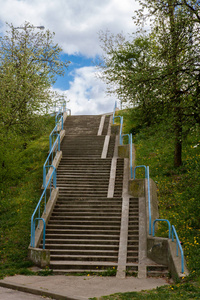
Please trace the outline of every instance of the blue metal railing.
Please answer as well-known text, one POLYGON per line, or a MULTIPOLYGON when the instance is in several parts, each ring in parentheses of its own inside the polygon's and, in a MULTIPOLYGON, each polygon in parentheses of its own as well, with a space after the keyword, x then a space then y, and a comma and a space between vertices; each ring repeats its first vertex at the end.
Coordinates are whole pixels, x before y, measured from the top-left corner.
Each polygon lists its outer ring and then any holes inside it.
POLYGON ((170 220, 164 219, 156 219, 155 221, 154 219, 153 226, 153 237, 155 234, 155 224, 157 221, 166 222, 167 222, 168 226, 168 232, 169 230, 168 236, 169 240, 171 237, 173 243, 174 241, 174 234, 176 238, 177 255, 178 257, 178 249, 180 249, 181 257, 181 272, 184 273, 184 255, 182 247, 177 233, 174 225, 171 226, 170 222, 168 221, 170 220))
MULTIPOLYGON (((53 171, 45 187, 43 192, 35 209, 32 215, 31 220, 31 247, 35 247, 35 235, 36 221, 39 221, 38 223, 38 227, 39 229, 40 222, 40 220, 43 220, 44 227, 43 228, 43 241, 44 243, 45 237, 45 226, 46 228, 45 222, 43 218, 41 218, 41 214, 42 216, 43 212, 46 212, 47 196, 47 187, 50 186, 50 193, 49 200, 51 200, 52 188, 56 188, 56 171, 54 168, 53 171), (35 216, 37 212, 37 217, 35 217, 35 216), (42 205, 42 209, 41 208, 42 205), (42 210, 42 212, 40 211, 42 210)), ((43 243, 43 250, 45 247, 45 245, 43 243)))
MULTIPOLYGON (((46 223, 44 219, 42 218, 35 218, 33 221, 33 226, 31 225, 32 230, 31 239, 31 246, 34 247, 35 245, 35 230, 36 226, 35 225, 36 221, 41 220, 43 221, 43 249, 45 249, 45 241, 46 227, 46 223)), ((39 228, 39 224, 38 222, 38 226, 39 228)))
POLYGON ((168 230, 169 232, 168 237, 170 240, 171 236, 171 226, 170 222, 166 219, 156 219, 155 221, 154 219, 153 226, 153 233, 152 234, 154 237, 155 233, 155 223, 158 222, 167 222, 168 226, 168 230))
MULTIPOLYGON (((49 149, 51 152, 52 146, 57 138, 60 134, 59 131, 60 133, 59 127, 58 129, 59 124, 56 124, 56 125, 52 131, 49 136, 49 149)), ((63 129, 63 124, 61 128, 63 129)))
POLYGON ((115 114, 117 106, 117 102, 115 102, 113 113, 113 123, 114 125, 115 114))
POLYGON ((46 225, 45 221, 41 216, 44 211, 46 211, 47 197, 47 189, 49 196, 49 200, 51 200, 52 189, 57 187, 56 186, 56 169, 54 165, 52 164, 55 157, 57 153, 57 151, 60 151, 60 131, 63 130, 64 121, 63 118, 63 114, 68 111, 70 115, 71 114, 71 110, 66 108, 66 102, 64 102, 62 106, 55 115, 55 122, 56 124, 49 137, 49 153, 45 162, 43 166, 43 185, 44 189, 42 194, 34 211, 31 218, 31 247, 35 247, 35 235, 36 223, 38 223, 38 227, 39 229, 40 221, 43 221, 43 249, 45 249, 45 235, 46 225), (51 167, 53 171, 49 174, 49 178, 46 177, 50 169, 51 167), (37 212, 38 216, 36 218, 35 216, 37 212), (41 212, 41 206, 42 208, 42 213, 41 212))
POLYGON ((122 137, 122 145, 123 143, 123 138, 126 136, 128 136, 129 146, 130 162, 130 165, 131 179, 133 178, 133 174, 132 159, 132 133, 130 134, 123 134, 122 137))
POLYGON ((148 189, 148 203, 149 219, 149 235, 151 235, 151 221, 152 223, 151 218, 151 204, 150 189, 150 183, 149 170, 149 166, 141 165, 140 166, 136 166, 134 169, 134 180, 136 177, 136 169, 140 168, 144 168, 145 170, 145 178, 147 179, 148 189))
POLYGON ((52 147, 51 148, 51 149, 43 166, 43 187, 46 187, 46 177, 50 169, 51 168, 55 169, 55 167, 53 165, 53 161, 57 153, 57 151, 60 151, 60 135, 58 135, 52 147))
POLYGON ((176 238, 177 254, 178 257, 178 248, 180 249, 181 257, 181 270, 183 274, 184 272, 184 255, 182 247, 180 241, 178 237, 178 235, 174 226, 173 224, 172 227, 172 243, 174 240, 174 234, 176 238))
POLYGON ((117 102, 115 102, 113 113, 113 125, 116 118, 120 118, 120 132, 119 137, 120 141, 120 145, 123 145, 123 138, 126 136, 128 136, 129 142, 129 148, 130 158, 129 156, 130 162, 130 167, 131 179, 133 178, 133 174, 132 159, 132 134, 122 134, 123 126, 123 116, 115 116, 115 114, 117 106, 117 102))

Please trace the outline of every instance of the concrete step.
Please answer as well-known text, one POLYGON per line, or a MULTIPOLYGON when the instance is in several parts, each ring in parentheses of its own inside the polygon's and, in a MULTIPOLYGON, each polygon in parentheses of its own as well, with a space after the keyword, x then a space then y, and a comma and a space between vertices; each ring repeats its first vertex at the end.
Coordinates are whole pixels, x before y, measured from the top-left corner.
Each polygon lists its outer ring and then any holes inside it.
POLYGON ((65 240, 76 240, 78 241, 79 239, 84 240, 100 240, 98 241, 104 240, 102 241, 111 240, 115 240, 119 238, 119 234, 115 235, 109 234, 111 233, 105 234, 96 234, 98 233, 92 234, 87 234, 87 232, 83 234, 84 233, 74 234, 60 234, 58 235, 54 233, 55 234, 50 234, 47 230, 46 237, 47 241, 48 239, 65 240))
POLYGON ((101 262, 99 261, 108 262, 116 262, 117 264, 118 259, 118 255, 112 256, 106 256, 100 255, 102 256, 88 255, 55 255, 51 255, 51 262, 56 261, 63 261, 61 262, 70 261, 86 261, 101 262))
POLYGON ((119 240, 115 239, 108 240, 90 239, 79 239, 78 241, 71 239, 61 239, 46 238, 46 244, 55 244, 59 245, 60 244, 65 245, 72 244, 73 241, 73 244, 79 244, 77 245, 85 244, 89 246, 94 245, 99 245, 99 247, 101 247, 107 245, 119 245, 119 240))
POLYGON ((100 256, 105 256, 103 257, 110 256, 118 256, 118 251, 114 250, 116 249, 111 250, 105 249, 107 250, 94 250, 76 249, 71 250, 65 249, 67 250, 51 250, 50 252, 52 258, 52 255, 58 256, 59 257, 63 255, 82 255, 86 256, 90 255, 95 256, 93 255, 100 256))
POLYGON ((100 262, 90 261, 92 262, 84 261, 81 262, 77 261, 51 261, 50 264, 50 268, 54 270, 54 272, 57 270, 64 270, 67 274, 67 271, 68 269, 73 270, 80 270, 84 271, 85 270, 89 272, 90 271, 94 272, 95 271, 98 269, 104 270, 113 268, 117 268, 117 262, 100 262))
MULTIPOLYGON (((65 218, 62 220, 61 220, 58 218, 54 218, 53 220, 51 217, 48 224, 51 225, 55 224, 65 226, 72 225, 70 226, 74 225, 81 226, 79 225, 97 226, 97 225, 100 226, 105 225, 105 221, 104 219, 102 220, 98 219, 98 220, 85 219, 81 220, 66 220, 65 218)), ((120 218, 116 220, 107 220, 106 224, 109 226, 118 226, 121 224, 121 220, 120 218)))
POLYGON ((85 230, 77 229, 70 229, 66 230, 62 229, 52 229, 48 228, 46 231, 47 234, 50 235, 67 235, 71 234, 75 235, 79 235, 81 236, 82 234, 93 235, 95 234, 100 235, 113 235, 118 236, 119 234, 119 228, 118 230, 106 229, 103 230, 99 228, 100 229, 93 229, 95 230, 89 229, 83 229, 85 230))
POLYGON ((81 207, 82 212, 84 209, 86 212, 89 208, 89 210, 93 210, 95 211, 97 209, 104 210, 108 210, 113 211, 114 209, 118 210, 120 209, 121 211, 121 203, 117 203, 116 205, 112 203, 107 203, 101 204, 93 202, 91 203, 85 203, 82 201, 76 201, 75 203, 71 202, 65 203, 57 203, 55 206, 55 210, 60 209, 69 210, 80 210, 80 205, 81 207))
POLYGON ((120 224, 117 226, 110 225, 112 226, 106 225, 96 225, 94 226, 93 224, 89 225, 66 225, 48 224, 48 226, 47 230, 51 230, 66 231, 70 231, 70 232, 78 230, 83 230, 83 231, 87 230, 92 231, 92 230, 96 230, 100 232, 108 231, 110 232, 114 231, 118 231, 120 228, 120 224))
POLYGON ((72 210, 66 209, 67 210, 59 209, 54 209, 53 215, 69 215, 73 214, 77 216, 80 215, 80 216, 85 215, 91 216, 93 213, 96 217, 96 215, 108 215, 113 216, 118 215, 116 216, 121 216, 121 211, 120 207, 117 211, 117 209, 107 210, 94 209, 82 210, 82 208, 77 208, 79 209, 70 209, 72 210))
MULTIPOLYGON (((68 118, 64 125, 66 133, 61 145, 62 155, 61 161, 57 171, 57 185, 59 188, 59 197, 46 229, 46 249, 49 249, 51 254, 51 262, 50 267, 55 272, 63 274, 66 272, 81 272, 93 270, 108 269, 117 267, 119 244, 121 219, 123 178, 124 159, 117 159, 117 165, 115 185, 115 193, 113 198, 107 198, 108 189, 111 165, 115 142, 115 136, 110 136, 110 141, 108 147, 108 154, 110 158, 101 159, 102 152, 105 140, 105 136, 101 136, 97 136, 101 118, 101 116, 76 116, 68 118)), ((138 248, 138 220, 137 212, 131 211, 130 217, 135 219, 129 225, 132 231, 130 234, 129 248, 130 252, 129 258, 136 261, 138 248)), ((108 130, 108 123, 111 116, 106 116, 102 134, 106 136, 108 130)))
POLYGON ((148 265, 147 268, 147 277, 169 277, 169 272, 167 267, 163 265, 148 265))
MULTIPOLYGON (((98 244, 83 244, 85 243, 77 244, 69 243, 65 244, 59 243, 55 243, 55 241, 53 241, 50 243, 48 243, 48 240, 45 245, 46 245, 46 249, 54 250, 65 251, 65 250, 78 251, 86 250, 87 251, 117 251, 118 253, 118 243, 114 244, 104 244, 106 245, 98 244)), ((42 245, 39 247, 42 248, 42 245)))

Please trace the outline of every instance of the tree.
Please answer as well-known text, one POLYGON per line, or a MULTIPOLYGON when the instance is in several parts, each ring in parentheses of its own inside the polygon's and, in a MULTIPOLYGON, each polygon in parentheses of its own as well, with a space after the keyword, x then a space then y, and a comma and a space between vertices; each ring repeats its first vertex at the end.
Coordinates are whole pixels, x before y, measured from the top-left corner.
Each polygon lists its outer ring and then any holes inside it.
POLYGON ((121 34, 114 36, 107 32, 105 34, 101 32, 100 40, 101 38, 102 47, 105 53, 103 59, 104 63, 100 66, 101 70, 101 77, 109 86, 109 93, 116 93, 123 103, 130 104, 139 108, 141 112, 140 116, 143 122, 149 125, 156 120, 163 114, 163 99, 159 93, 157 86, 157 83, 160 77, 159 67, 157 65, 157 51, 155 43, 151 36, 152 35, 142 35, 135 37, 134 36, 132 41, 126 41, 121 34))
POLYGON ((62 50, 54 41, 54 34, 48 30, 44 32, 36 29, 34 26, 26 22, 23 26, 18 29, 9 24, 7 33, 4 37, 0 37, 0 130, 0 166, 0 181, 4 181, 17 176, 20 166, 18 162, 19 153, 26 148, 27 143, 40 132, 48 118, 41 118, 41 115, 46 114, 54 101, 54 95, 51 90, 51 86, 56 81, 56 76, 64 74, 65 69, 70 62, 64 62, 59 58, 62 50))
POLYGON ((124 95, 123 100, 138 104, 143 110, 143 115, 151 119, 151 115, 157 121, 160 115, 163 118, 170 118, 175 141, 174 164, 177 167, 182 164, 182 153, 183 129, 185 126, 189 127, 199 121, 200 109, 199 100, 200 96, 199 91, 200 58, 199 43, 199 35, 198 6, 196 1, 191 2, 170 0, 158 1, 143 0, 139 2, 142 4, 143 9, 139 11, 136 20, 139 25, 146 17, 153 17, 153 22, 151 28, 151 32, 146 36, 136 37, 130 42, 121 39, 122 43, 116 43, 113 37, 109 40, 106 36, 103 40, 105 54, 104 62, 105 61, 103 76, 108 83, 114 82, 117 87, 115 90, 120 97, 124 95), (148 9, 147 15, 143 12, 148 9), (194 9, 196 13, 191 13, 194 9))
POLYGON ((57 75, 63 75, 65 67, 70 63, 61 61, 60 54, 62 50, 53 40, 54 34, 50 33, 50 31, 42 32, 34 29, 34 26, 26 22, 21 29, 17 29, 10 25, 6 36, 0 39, 0 87, 1 91, 0 100, 0 125, 6 134, 9 130, 13 131, 22 132, 28 128, 32 117, 39 112, 45 112, 47 107, 51 104, 51 86, 55 81, 57 75))

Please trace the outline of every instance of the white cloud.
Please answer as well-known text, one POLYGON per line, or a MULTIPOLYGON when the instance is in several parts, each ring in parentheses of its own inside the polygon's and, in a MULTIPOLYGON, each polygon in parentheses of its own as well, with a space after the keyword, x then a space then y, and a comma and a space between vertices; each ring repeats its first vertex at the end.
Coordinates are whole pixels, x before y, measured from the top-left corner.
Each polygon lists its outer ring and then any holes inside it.
POLYGON ((95 75, 96 71, 95 67, 83 67, 75 70, 74 79, 70 84, 69 90, 63 92, 58 90, 61 94, 64 93, 70 101, 68 106, 72 111, 72 115, 82 115, 101 114, 105 113, 112 112, 116 98, 113 96, 107 96, 105 90, 106 92, 106 87, 104 83, 99 79, 95 75))
POLYGON ((63 48, 66 53, 71 54, 80 53, 87 56, 94 56, 100 52, 98 37, 98 31, 107 29, 114 33, 124 32, 125 33, 134 31, 134 25, 132 18, 134 11, 138 6, 134 0, 86 0, 19 0, 0 0, 0 18, 1 22, 13 23, 14 26, 21 26, 26 20, 35 25, 43 25, 50 30, 55 32, 57 41, 63 48))
MULTIPOLYGON (((135 31, 134 23, 132 19, 135 10, 139 8, 138 0, 0 0, 0 31, 5 32, 6 27, 4 22, 12 23, 15 27, 22 26, 26 20, 34 25, 42 25, 54 32, 56 41, 63 49, 66 54, 81 54, 82 56, 93 57, 101 53, 98 32, 109 30, 113 35, 121 32, 130 34, 135 31)), ((105 92, 106 88, 105 84, 99 79, 95 77, 95 67, 86 67, 74 70, 74 78, 70 85, 69 90, 65 92, 70 100, 70 106, 73 114, 99 114, 113 111, 115 97, 108 97, 105 92)))

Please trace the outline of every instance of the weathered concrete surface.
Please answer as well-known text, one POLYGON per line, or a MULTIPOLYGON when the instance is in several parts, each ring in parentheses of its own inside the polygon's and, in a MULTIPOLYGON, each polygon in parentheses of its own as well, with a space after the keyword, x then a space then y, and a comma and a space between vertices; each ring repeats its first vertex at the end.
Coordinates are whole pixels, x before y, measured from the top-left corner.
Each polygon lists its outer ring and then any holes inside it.
MULTIPOLYGON (((18 291, 11 289, 0 287, 0 299, 5 300, 44 300, 44 297, 31 294, 30 294, 23 292, 18 291)), ((52 298, 49 298, 45 297, 45 300, 52 300, 52 298)))
POLYGON ((145 197, 145 188, 144 179, 137 179, 133 180, 129 180, 128 188, 129 190, 129 194, 136 198, 143 197, 145 197))
MULTIPOLYGON (((155 182, 150 178, 150 194, 151 212, 151 229, 154 220, 159 218, 158 202, 157 197, 157 187, 155 182)), ((149 212, 148 195, 148 181, 149 180, 145 179, 145 194, 146 204, 146 208, 147 224, 147 233, 149 233, 149 212)), ((155 228, 156 229, 157 227, 157 223, 155 228)))
POLYGON ((97 135, 99 136, 102 135, 103 128, 105 120, 105 115, 102 115, 99 127, 97 135))
POLYGON ((177 278, 181 278, 189 275, 189 272, 185 263, 184 264, 184 273, 181 272, 182 268, 181 267, 181 259, 180 250, 178 257, 176 254, 176 242, 173 242, 167 238, 155 237, 153 237, 149 236, 147 240, 147 253, 148 257, 154 261, 159 264, 162 264, 168 266, 169 271, 173 279, 176 280, 177 278))
MULTIPOLYGON (((44 222, 40 221, 40 225, 39 229, 38 226, 35 231, 35 248, 33 248, 30 246, 29 245, 28 252, 28 256, 30 260, 34 262, 34 264, 40 267, 45 267, 49 265, 50 261, 50 252, 47 250, 43 250, 38 248, 42 239, 43 233, 43 223, 44 222)), ((53 190, 51 195, 51 199, 48 199, 48 201, 46 207, 46 213, 45 211, 42 215, 42 217, 45 221, 46 225, 47 225, 52 212, 56 203, 58 197, 59 191, 59 189, 57 188, 53 190)))
POLYGON ((119 135, 120 127, 120 125, 112 124, 111 127, 111 134, 114 134, 119 135))
MULTIPOLYGON (((82 277, 74 276, 60 276, 62 275, 44 277, 38 276, 30 276, 16 275, 18 276, 7 277, 3 280, 0 280, 0 286, 5 286, 9 288, 16 289, 30 293, 51 297, 54 299, 66 300, 73 299, 86 300, 93 297, 99 297, 112 294, 121 292, 122 293, 126 292, 146 290, 155 288, 164 285, 168 285, 167 281, 163 278, 153 278, 141 279, 133 277, 124 278, 124 279, 113 277, 108 277, 80 276, 82 277)), ((13 298, 15 300, 18 298, 13 298)))
MULTIPOLYGON (((173 279, 175 280, 179 278, 187 276, 189 273, 186 264, 184 264, 184 275, 181 271, 181 257, 180 252, 177 258, 176 251, 176 243, 171 241, 170 239, 157 237, 152 237, 149 233, 149 215, 148 192, 148 186, 147 179, 137 179, 129 181, 129 192, 132 196, 137 197, 145 197, 145 204, 139 214, 144 213, 145 208, 145 216, 143 215, 144 220, 148 220, 142 226, 140 222, 140 230, 142 230, 143 226, 146 226, 146 233, 147 245, 146 243, 147 251, 147 258, 155 262, 155 263, 167 266, 170 272, 173 279)), ((155 182, 150 178, 150 186, 151 208, 151 226, 154 220, 159 218, 158 204, 157 197, 157 188, 155 182)), ((144 272, 144 268, 142 268, 143 264, 139 264, 139 274, 140 272, 140 267, 141 267, 141 277, 144 272)), ((145 248, 145 243, 143 243, 143 246, 140 246, 140 251, 145 248)), ((140 253, 141 257, 143 254, 145 259, 145 252, 142 253, 144 254, 140 253)), ((145 238, 144 232, 143 237, 145 238)), ((142 262, 142 258, 140 258, 140 259, 142 262)))
POLYGON ((127 145, 119 145, 118 148, 118 154, 120 158, 129 158, 129 148, 130 148, 129 144, 127 145))
POLYGON ((123 198, 122 205, 121 225, 120 234, 119 250, 118 259, 118 265, 116 277, 119 278, 125 278, 126 276, 126 267, 127 255, 128 235, 129 214, 129 201, 128 186, 129 170, 128 159, 124 159, 124 170, 123 181, 123 185, 122 200, 123 198))

